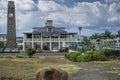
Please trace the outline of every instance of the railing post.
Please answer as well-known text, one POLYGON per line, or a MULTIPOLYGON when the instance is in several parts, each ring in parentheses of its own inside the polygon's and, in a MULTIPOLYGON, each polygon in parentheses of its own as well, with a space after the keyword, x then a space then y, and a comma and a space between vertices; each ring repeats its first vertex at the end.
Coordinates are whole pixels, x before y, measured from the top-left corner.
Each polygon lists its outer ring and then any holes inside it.
POLYGON ((24 34, 23 39, 23 51, 25 51, 25 40, 26 38, 24 34))
POLYGON ((51 47, 52 47, 51 42, 51 33, 50 36, 50 52, 52 50, 51 47))
POLYGON ((41 49, 43 49, 42 38, 42 32, 41 35, 41 49))
POLYGON ((32 48, 34 48, 34 34, 32 32, 32 48))
POLYGON ((60 49, 60 33, 58 34, 59 46, 59 51, 60 49))

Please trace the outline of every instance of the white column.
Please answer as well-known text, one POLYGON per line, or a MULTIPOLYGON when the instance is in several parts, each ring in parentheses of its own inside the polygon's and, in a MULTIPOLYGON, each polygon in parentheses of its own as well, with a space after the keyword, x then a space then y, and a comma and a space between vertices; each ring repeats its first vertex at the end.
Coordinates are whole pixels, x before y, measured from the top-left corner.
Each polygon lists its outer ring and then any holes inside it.
POLYGON ((25 42, 23 40, 23 51, 25 51, 25 42))
POLYGON ((51 33, 50 36, 50 52, 52 50, 51 39, 51 33))
POLYGON ((34 36, 32 32, 32 48, 34 48, 34 36))
POLYGON ((23 51, 25 51, 25 39, 26 37, 24 33, 23 40, 23 51))
POLYGON ((41 49, 43 49, 43 45, 42 36, 42 32, 41 34, 41 49))
POLYGON ((59 47, 58 45, 60 51, 60 32, 58 35, 59 47))
POLYGON ((67 37, 68 35, 68 41, 67 39, 68 43, 69 43, 67 47, 71 46, 70 45, 70 37, 68 33, 67 37))
POLYGON ((62 47, 66 47, 64 40, 62 43, 62 47))

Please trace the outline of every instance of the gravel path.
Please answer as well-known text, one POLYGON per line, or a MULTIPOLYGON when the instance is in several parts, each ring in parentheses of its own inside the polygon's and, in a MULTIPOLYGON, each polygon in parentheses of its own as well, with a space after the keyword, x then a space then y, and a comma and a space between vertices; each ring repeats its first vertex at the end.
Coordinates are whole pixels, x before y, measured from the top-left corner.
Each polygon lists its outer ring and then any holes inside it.
POLYGON ((111 67, 119 67, 120 69, 120 64, 118 65, 109 64, 101 65, 95 64, 91 62, 87 63, 74 63, 81 68, 83 69, 79 69, 81 70, 77 73, 72 75, 70 80, 120 80, 120 74, 119 76, 117 72, 116 74, 114 73, 108 73, 107 70, 111 67))

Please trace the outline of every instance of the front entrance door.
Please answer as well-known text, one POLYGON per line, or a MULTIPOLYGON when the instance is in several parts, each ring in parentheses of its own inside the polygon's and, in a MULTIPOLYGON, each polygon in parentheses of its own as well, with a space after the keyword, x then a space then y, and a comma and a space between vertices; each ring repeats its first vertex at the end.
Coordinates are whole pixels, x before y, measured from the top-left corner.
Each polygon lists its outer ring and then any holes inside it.
POLYGON ((43 43, 43 50, 50 50, 50 46, 49 48, 50 44, 46 42, 47 43, 43 43))

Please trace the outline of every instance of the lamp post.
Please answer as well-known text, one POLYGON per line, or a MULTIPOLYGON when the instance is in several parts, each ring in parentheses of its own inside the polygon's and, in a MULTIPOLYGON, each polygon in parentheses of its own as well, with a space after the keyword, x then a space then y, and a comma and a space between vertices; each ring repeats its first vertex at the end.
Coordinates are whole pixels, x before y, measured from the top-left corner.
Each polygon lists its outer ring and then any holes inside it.
POLYGON ((79 39, 78 44, 78 48, 79 50, 82 46, 81 45, 82 40, 81 39, 81 33, 82 27, 78 27, 79 33, 79 39))
POLYGON ((81 33, 82 27, 78 27, 79 33, 79 38, 81 42, 81 33))

